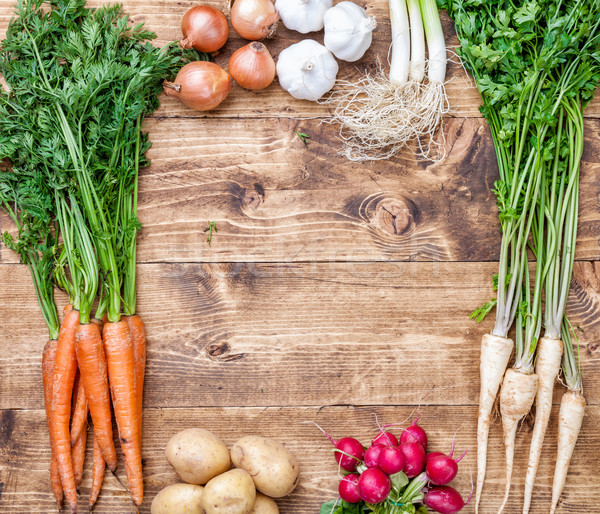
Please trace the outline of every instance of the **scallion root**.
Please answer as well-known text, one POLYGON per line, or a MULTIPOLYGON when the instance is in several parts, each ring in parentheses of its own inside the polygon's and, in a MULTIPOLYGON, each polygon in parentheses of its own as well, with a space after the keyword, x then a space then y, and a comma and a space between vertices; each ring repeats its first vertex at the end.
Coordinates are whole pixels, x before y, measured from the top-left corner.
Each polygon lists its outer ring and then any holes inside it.
POLYGON ((417 154, 423 158, 438 161, 445 156, 445 139, 443 130, 439 130, 443 116, 450 110, 444 84, 428 82, 409 82, 404 85, 399 85, 391 81, 379 66, 375 74, 367 73, 354 82, 339 81, 335 90, 324 103, 335 103, 335 110, 331 121, 340 125, 340 138, 344 144, 340 153, 352 161, 380 160, 392 158, 413 141, 417 141, 417 154))

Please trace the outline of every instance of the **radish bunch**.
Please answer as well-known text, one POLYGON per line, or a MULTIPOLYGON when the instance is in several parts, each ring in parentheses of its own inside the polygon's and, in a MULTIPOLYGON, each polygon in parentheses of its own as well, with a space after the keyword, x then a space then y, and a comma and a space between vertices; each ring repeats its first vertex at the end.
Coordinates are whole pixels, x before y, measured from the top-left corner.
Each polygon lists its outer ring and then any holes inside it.
POLYGON ((436 512, 444 514, 453 514, 458 512, 469 502, 471 497, 465 502, 459 492, 448 485, 458 474, 458 464, 466 453, 454 459, 454 441, 449 455, 439 452, 427 453, 428 438, 424 429, 417 424, 418 419, 402 431, 399 438, 384 429, 392 425, 383 427, 368 447, 364 447, 356 438, 346 437, 336 440, 323 431, 334 446, 334 455, 342 476, 338 487, 339 499, 322 504, 320 514, 341 514, 347 512, 354 512, 353 507, 359 512, 365 512, 365 508, 380 514, 423 514, 427 512, 426 506, 436 512))

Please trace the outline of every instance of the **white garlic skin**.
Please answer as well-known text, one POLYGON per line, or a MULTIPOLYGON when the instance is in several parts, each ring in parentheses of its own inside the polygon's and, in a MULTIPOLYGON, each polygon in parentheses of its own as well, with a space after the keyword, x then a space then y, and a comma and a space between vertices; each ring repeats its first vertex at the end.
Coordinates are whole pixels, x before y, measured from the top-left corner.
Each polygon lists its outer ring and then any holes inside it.
POLYGON ((339 68, 337 62, 329 50, 314 40, 306 39, 287 48, 280 53, 276 67, 280 86, 297 99, 316 101, 320 98, 334 86, 339 68))
POLYGON ((325 30, 324 41, 325 46, 339 59, 350 62, 361 59, 372 43, 372 32, 376 26, 375 17, 369 17, 364 9, 356 4, 346 0, 337 4, 326 12, 324 18, 324 26, 325 30))
POLYGON ((324 17, 325 13, 333 4, 333 0, 276 0, 275 7, 285 27, 303 34, 322 30, 324 26, 324 17))

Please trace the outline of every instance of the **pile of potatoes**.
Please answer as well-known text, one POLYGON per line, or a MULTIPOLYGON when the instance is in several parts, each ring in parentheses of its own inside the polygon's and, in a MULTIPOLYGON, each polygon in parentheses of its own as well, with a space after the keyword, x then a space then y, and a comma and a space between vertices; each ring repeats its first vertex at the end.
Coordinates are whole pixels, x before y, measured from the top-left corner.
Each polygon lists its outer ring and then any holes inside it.
POLYGON ((289 495, 296 487, 299 480, 299 466, 296 458, 284 445, 276 441, 258 436, 247 436, 238 440, 230 451, 221 439, 207 430, 196 428, 191 428, 182 431, 172 437, 166 445, 166 457, 184 483, 173 484, 160 491, 152 501, 151 514, 278 514, 279 510, 273 498, 280 498, 289 495))

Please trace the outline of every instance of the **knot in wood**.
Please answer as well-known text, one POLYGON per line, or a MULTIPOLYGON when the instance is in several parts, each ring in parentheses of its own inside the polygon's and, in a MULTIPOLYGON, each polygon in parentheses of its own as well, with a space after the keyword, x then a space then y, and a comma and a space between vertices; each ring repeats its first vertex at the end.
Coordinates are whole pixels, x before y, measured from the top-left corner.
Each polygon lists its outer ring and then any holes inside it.
POLYGON ((219 357, 223 355, 228 352, 230 348, 227 342, 221 342, 219 343, 215 343, 210 345, 207 350, 209 355, 214 358, 219 357))
POLYGON ((248 207, 255 210, 262 204, 263 198, 259 192, 255 190, 246 190, 243 197, 243 204, 246 209, 248 207))
POLYGON ((408 232, 414 225, 414 216, 410 205, 405 201, 401 199, 384 199, 377 204, 373 217, 371 219, 371 223, 382 231, 392 235, 399 236, 408 232))

